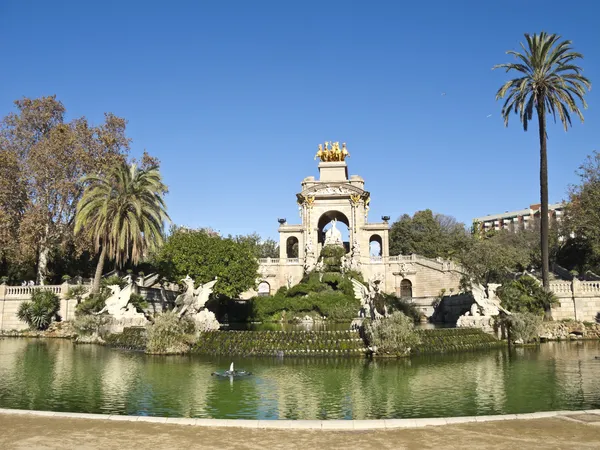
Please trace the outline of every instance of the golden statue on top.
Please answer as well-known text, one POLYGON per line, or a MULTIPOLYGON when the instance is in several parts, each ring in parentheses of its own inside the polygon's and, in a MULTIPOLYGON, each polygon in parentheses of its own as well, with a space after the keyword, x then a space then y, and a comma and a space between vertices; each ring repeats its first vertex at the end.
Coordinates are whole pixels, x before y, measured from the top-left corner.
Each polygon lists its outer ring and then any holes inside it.
POLYGON ((320 144, 318 146, 318 150, 314 158, 315 160, 319 158, 321 162, 336 162, 343 161, 350 156, 348 151, 346 147, 346 143, 343 143, 341 149, 339 143, 340 142, 330 142, 328 141, 324 143, 324 146, 320 144))

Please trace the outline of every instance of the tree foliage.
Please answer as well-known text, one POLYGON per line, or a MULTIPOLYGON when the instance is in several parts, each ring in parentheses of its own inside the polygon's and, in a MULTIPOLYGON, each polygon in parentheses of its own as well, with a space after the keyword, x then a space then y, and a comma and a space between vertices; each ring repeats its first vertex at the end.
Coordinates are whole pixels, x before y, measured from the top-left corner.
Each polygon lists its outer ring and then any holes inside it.
MULTIPOLYGON (((77 258, 88 248, 87 242, 76 239, 73 230, 76 207, 83 190, 80 179, 85 174, 102 172, 116 162, 124 160, 128 156, 130 140, 125 135, 126 121, 110 113, 105 114, 104 122, 98 126, 91 126, 85 118, 75 118, 69 122, 65 121, 66 108, 54 95, 35 99, 25 98, 15 101, 17 111, 4 117, 0 123, 0 269, 14 280, 28 276, 34 271, 39 283, 43 283, 53 276, 49 269, 52 259, 77 258)), ((55 268, 64 268, 67 264, 55 264, 55 268)))
POLYGON ((240 293, 254 287, 258 276, 258 263, 255 257, 255 248, 247 242, 237 242, 233 239, 211 235, 202 230, 194 230, 175 228, 162 247, 154 257, 155 263, 163 277, 173 281, 179 281, 187 275, 195 279, 196 285, 206 283, 218 277, 218 281, 214 288, 214 292, 232 298, 238 297, 240 293))
POLYGON ((525 238, 524 234, 505 231, 499 231, 480 239, 474 239, 470 241, 469 245, 464 247, 458 256, 459 262, 474 282, 487 286, 490 282, 503 282, 511 272, 521 271, 529 267, 531 263, 531 249, 522 244, 525 238))
POLYGON ((600 153, 594 151, 579 168, 578 175, 581 183, 570 187, 569 198, 569 203, 566 205, 564 219, 565 234, 574 236, 567 245, 578 248, 573 256, 577 257, 570 262, 574 267, 578 266, 580 272, 589 269, 597 269, 600 261, 600 153), (585 254, 587 258, 580 258, 585 254))
POLYGON ((271 238, 264 239, 257 233, 255 232, 248 235, 243 235, 229 236, 229 238, 239 243, 246 243, 252 247, 256 258, 279 258, 279 244, 271 238))
POLYGON ((392 224, 390 232, 390 254, 394 255, 415 253, 429 258, 442 257, 447 258, 456 256, 458 250, 462 248, 469 239, 465 225, 457 221, 453 217, 435 213, 428 209, 414 213, 413 218, 405 214, 392 224))

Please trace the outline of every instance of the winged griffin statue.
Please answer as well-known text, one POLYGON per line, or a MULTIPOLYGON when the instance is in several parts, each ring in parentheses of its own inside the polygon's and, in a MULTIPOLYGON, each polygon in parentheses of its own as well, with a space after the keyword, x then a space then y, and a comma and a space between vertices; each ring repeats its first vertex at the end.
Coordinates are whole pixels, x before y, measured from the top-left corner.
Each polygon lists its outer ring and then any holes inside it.
POLYGON ((186 286, 186 291, 178 296, 175 301, 176 307, 175 309, 180 317, 187 313, 192 315, 200 312, 204 307, 217 281, 217 278, 194 289, 194 280, 188 275, 182 280, 186 286))
POLYGON ((359 313, 360 317, 375 320, 384 316, 376 310, 374 302, 377 291, 374 287, 366 286, 362 283, 352 278, 351 279, 353 286, 355 298, 361 301, 361 309, 359 313))
POLYGON ((105 306, 95 315, 99 315, 105 312, 117 319, 136 319, 145 320, 145 317, 143 313, 139 313, 133 305, 129 303, 133 290, 133 285, 130 281, 125 288, 121 289, 119 285, 112 285, 108 286, 112 294, 105 300, 105 306))

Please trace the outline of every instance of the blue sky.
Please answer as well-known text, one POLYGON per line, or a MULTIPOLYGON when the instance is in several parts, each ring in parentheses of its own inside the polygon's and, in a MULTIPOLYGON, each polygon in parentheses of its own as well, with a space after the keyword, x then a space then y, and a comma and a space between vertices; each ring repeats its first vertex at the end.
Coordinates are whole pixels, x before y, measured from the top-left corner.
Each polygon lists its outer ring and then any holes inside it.
MULTIPOLYGON (((319 174, 313 157, 318 144, 327 141, 347 142, 349 173, 363 176, 372 196, 370 220, 375 222, 383 215, 397 216, 428 208, 469 223, 473 217, 526 207, 539 201, 539 155, 537 123, 526 134, 514 116, 506 129, 500 116, 501 102, 494 101, 497 88, 510 76, 490 67, 510 60, 505 50, 518 49, 524 33, 545 30, 572 40, 574 48, 586 55, 581 64, 594 86, 600 75, 599 3, 593 0, 564 2, 552 1, 295 1, 53 1, 1 0, 0 5, 0 117, 14 110, 14 99, 56 94, 66 107, 70 118, 84 116, 97 125, 108 111, 127 118, 133 156, 145 150, 161 159, 163 176, 170 189, 167 200, 170 214, 175 223, 193 227, 210 226, 224 234, 243 234, 255 231, 266 237, 277 237, 277 217, 286 217, 291 224, 299 221, 295 199, 303 177, 319 174)), ((559 125, 548 126, 550 203, 565 198, 568 184, 577 182, 576 170, 588 154, 599 149, 600 98, 597 90, 591 89, 584 125, 577 121, 566 134, 559 125)))

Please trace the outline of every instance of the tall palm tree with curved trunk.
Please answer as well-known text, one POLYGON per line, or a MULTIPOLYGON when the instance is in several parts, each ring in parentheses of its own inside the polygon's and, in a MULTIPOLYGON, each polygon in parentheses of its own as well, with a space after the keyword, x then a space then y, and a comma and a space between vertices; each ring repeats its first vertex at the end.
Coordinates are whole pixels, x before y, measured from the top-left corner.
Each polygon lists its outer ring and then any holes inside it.
MULTIPOLYGON (((577 101, 587 108, 584 97, 586 88, 591 90, 591 82, 581 74, 583 70, 574 62, 583 58, 582 54, 572 51, 571 40, 560 41, 561 36, 543 32, 534 35, 525 34, 527 46, 521 43, 523 53, 509 50, 505 53, 515 56, 516 62, 497 65, 492 69, 503 68, 506 72, 513 71, 518 72, 518 77, 508 81, 497 91, 496 100, 506 98, 502 110, 505 126, 508 126, 509 114, 513 112, 518 115, 525 131, 528 129, 528 123, 533 117, 534 109, 537 114, 539 129, 540 155, 541 238, 542 276, 544 290, 549 291, 548 230, 548 195, 546 114, 552 114, 555 122, 557 114, 566 132, 571 124, 571 114, 576 114, 583 123, 584 118, 578 106, 577 101)), ((545 311, 548 317, 550 311, 545 311)))
POLYGON ((145 169, 138 168, 135 164, 129 165, 124 161, 104 174, 84 176, 81 181, 87 185, 77 207, 75 226, 75 233, 85 233, 93 240, 96 252, 100 252, 91 293, 99 292, 105 259, 114 260, 120 268, 127 260, 137 264, 144 255, 162 245, 164 237, 164 222, 171 219, 167 214, 163 196, 167 191, 157 167, 153 166, 145 169))

